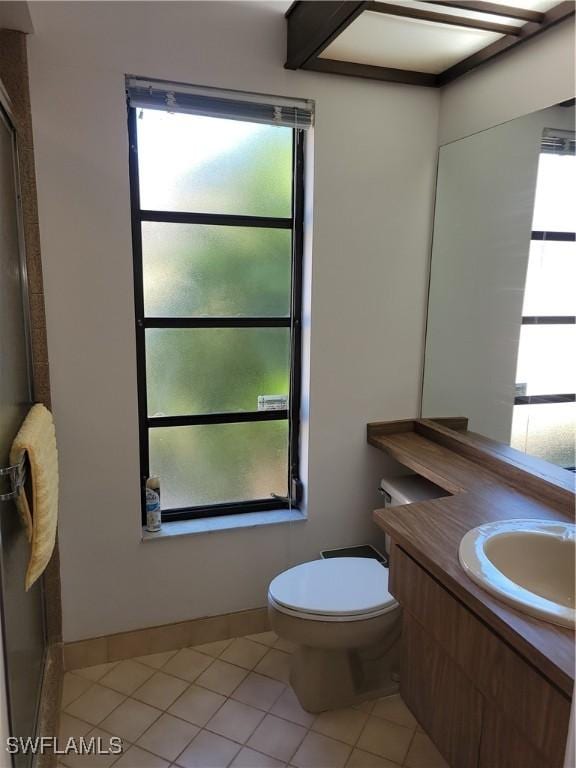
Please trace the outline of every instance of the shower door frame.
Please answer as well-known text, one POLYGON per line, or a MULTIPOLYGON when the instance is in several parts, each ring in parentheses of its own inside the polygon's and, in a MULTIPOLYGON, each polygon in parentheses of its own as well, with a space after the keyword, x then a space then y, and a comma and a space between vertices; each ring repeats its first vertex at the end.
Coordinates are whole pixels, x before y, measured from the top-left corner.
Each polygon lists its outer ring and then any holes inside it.
MULTIPOLYGON (((23 217, 23 207, 18 140, 17 122, 14 116, 9 96, 0 78, 0 120, 5 124, 11 135, 17 227, 19 268, 24 328, 24 336, 29 399, 31 403, 35 402, 33 367, 29 287, 23 217)), ((3 573, 2 560, 0 556, 0 631, 2 635, 3 676, 5 688, 9 735, 15 735, 7 645, 6 621, 3 597, 3 573)), ((42 579, 40 587, 40 603, 43 644, 40 676, 35 705, 34 730, 32 737, 42 735, 37 733, 44 682, 48 649, 45 590, 42 579)), ((31 753, 29 765, 34 766, 37 761, 38 754, 31 753)), ((10 765, 15 766, 17 755, 9 755, 10 765)))

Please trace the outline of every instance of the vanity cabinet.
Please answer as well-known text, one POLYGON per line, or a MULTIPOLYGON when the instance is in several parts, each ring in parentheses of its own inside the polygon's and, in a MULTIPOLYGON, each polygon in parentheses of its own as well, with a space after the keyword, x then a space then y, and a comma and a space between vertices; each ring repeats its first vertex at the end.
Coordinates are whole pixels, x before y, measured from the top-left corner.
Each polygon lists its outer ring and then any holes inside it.
POLYGON ((401 691, 405 702, 445 756, 453 768, 477 768, 480 745, 482 722, 482 698, 476 689, 470 685, 459 668, 416 620, 405 611, 403 622, 403 652, 401 675, 401 691))
POLYGON ((548 760, 537 750, 533 747, 524 734, 520 731, 499 711, 494 707, 486 705, 483 715, 484 727, 483 727, 478 766, 482 768, 547 768, 547 766, 562 766, 563 762, 560 757, 555 763, 548 760))
POLYGON ((570 699, 441 584, 400 546, 392 544, 389 589, 403 607, 403 655, 401 675, 401 693, 409 707, 453 768, 562 768, 570 710, 570 699))

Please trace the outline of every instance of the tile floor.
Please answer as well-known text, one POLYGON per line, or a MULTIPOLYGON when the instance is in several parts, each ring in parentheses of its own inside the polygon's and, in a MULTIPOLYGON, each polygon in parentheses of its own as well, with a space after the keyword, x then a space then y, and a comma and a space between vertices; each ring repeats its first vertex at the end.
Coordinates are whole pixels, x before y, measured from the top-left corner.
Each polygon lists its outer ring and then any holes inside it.
POLYGON ((76 670, 65 675, 60 734, 61 745, 71 737, 102 737, 106 746, 111 735, 122 737, 124 748, 122 755, 93 756, 61 755, 60 766, 71 768, 219 768, 393 768, 449 768, 397 695, 346 709, 311 715, 301 708, 287 681, 291 647, 271 632, 261 634, 76 670))

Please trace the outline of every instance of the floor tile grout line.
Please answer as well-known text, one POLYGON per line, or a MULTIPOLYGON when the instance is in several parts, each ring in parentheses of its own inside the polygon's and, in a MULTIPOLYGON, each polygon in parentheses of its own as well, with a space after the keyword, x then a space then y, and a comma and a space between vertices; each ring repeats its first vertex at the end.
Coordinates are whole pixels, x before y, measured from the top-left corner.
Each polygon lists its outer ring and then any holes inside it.
MULTIPOLYGON (((300 742, 295 751, 288 760, 283 760, 272 755, 269 755, 261 750, 251 746, 249 747, 247 743, 243 746, 265 756, 266 757, 271 757, 274 759, 278 760, 286 765, 288 765, 298 750, 302 742, 300 742)), ((304 736, 302 740, 303 741, 306 736, 304 736)))
POLYGON ((310 727, 306 729, 306 732, 303 737, 300 741, 288 760, 286 761, 288 765, 289 764, 291 763, 296 754, 299 750, 305 740, 311 732, 311 728, 310 727))
POLYGON ((415 727, 411 738, 407 748, 406 753, 402 762, 401 766, 406 766, 406 760, 407 760, 410 753, 411 748, 416 736, 417 731, 416 727, 415 727))
POLYGON ((264 712, 267 714, 272 714, 271 711, 272 709, 288 687, 287 685, 282 683, 283 689, 274 700, 268 709, 264 709, 254 704, 249 703, 238 699, 233 699, 233 695, 240 688, 244 681, 242 681, 239 685, 228 698, 239 703, 249 706, 264 712))
MULTIPOLYGON (((262 672, 256 672, 256 668, 261 661, 265 658, 266 654, 260 659, 256 663, 252 668, 247 668, 221 658, 221 656, 227 649, 226 647, 218 657, 211 657, 207 654, 202 654, 211 659, 211 663, 202 671, 197 676, 193 681, 191 681, 172 672, 165 672, 163 673, 181 680, 190 684, 196 684, 196 680, 202 675, 210 669, 214 662, 218 660, 242 670, 248 674, 252 673, 256 674, 287 684, 285 681, 273 677, 262 672)), ((160 668, 154 668, 156 672, 164 671, 167 664, 171 661, 173 657, 170 657, 160 668)), ((288 652, 272 648, 268 648, 268 650, 275 650, 288 656, 292 655, 288 652)), ((125 661, 131 660, 133 661, 137 661, 138 657, 132 657, 132 658, 122 660, 125 661)), ((195 646, 191 646, 184 649, 178 649, 181 650, 188 650, 186 649, 194 650, 195 646)), ((201 687, 205 687, 200 682, 199 684, 201 687)), ((145 681, 140 687, 148 681, 145 681)))
MULTIPOLYGON (((270 650, 275 650, 290 657, 291 652, 276 647, 276 643, 280 642, 278 638, 273 645, 266 644, 245 636, 239 636, 239 638, 244 638, 262 646, 265 650, 264 654, 256 663, 252 668, 247 668, 221 658, 222 654, 226 652, 235 638, 231 638, 229 644, 223 648, 219 655, 215 657, 198 650, 198 646, 187 646, 186 648, 197 652, 211 659, 210 664, 203 670, 199 673, 195 679, 191 681, 170 672, 164 671, 165 667, 178 652, 176 651, 159 667, 152 667, 141 662, 138 662, 142 664, 153 671, 149 678, 140 685, 130 694, 126 694, 102 684, 101 681, 112 669, 106 671, 102 677, 92 681, 90 686, 80 696, 76 697, 67 704, 67 708, 75 701, 98 684, 102 687, 107 688, 125 697, 118 705, 96 725, 88 723, 90 730, 100 727, 102 723, 128 699, 141 703, 147 704, 147 702, 141 702, 133 696, 141 688, 153 677, 156 672, 163 671, 166 675, 174 678, 186 683, 188 687, 166 708, 161 708, 155 705, 150 705, 160 713, 155 719, 136 740, 133 744, 127 743, 129 746, 135 746, 154 755, 156 754, 142 747, 137 743, 145 734, 149 730, 155 725, 164 713, 194 727, 199 728, 198 732, 188 743, 179 754, 172 762, 175 765, 177 761, 182 754, 198 736, 203 731, 222 737, 222 734, 217 734, 208 728, 208 724, 218 713, 227 702, 231 700, 252 708, 263 714, 262 718, 258 724, 244 742, 240 742, 235 739, 224 737, 235 744, 239 744, 241 748, 246 747, 252 749, 254 747, 247 747, 247 743, 268 714, 290 724, 304 728, 305 733, 288 762, 290 762, 309 733, 317 734, 323 737, 331 739, 345 746, 350 749, 350 754, 347 759, 347 763, 354 749, 359 748, 358 744, 367 725, 371 717, 388 722, 394 725, 412 729, 410 741, 403 762, 407 759, 409 751, 415 736, 417 726, 407 726, 384 717, 373 714, 373 707, 369 712, 365 712, 366 719, 358 736, 353 744, 345 742, 334 736, 328 736, 318 731, 312 730, 315 724, 322 713, 318 713, 310 725, 305 726, 271 711, 275 705, 282 696, 290 687, 289 683, 261 672, 256 672, 256 667, 266 656, 270 650), (170 712, 169 709, 194 685, 215 694, 223 696, 225 700, 211 716, 204 726, 200 726, 170 712), (267 709, 233 698, 234 695, 250 674, 255 674, 283 685, 282 689, 272 703, 267 709), (218 691, 215 691, 197 682, 198 678, 211 667, 216 660, 220 660, 224 663, 229 664, 245 672, 244 677, 229 694, 223 694, 218 691)), ((140 657, 131 657, 128 659, 124 659, 137 662, 140 657)), ((369 753, 379 757, 382 757, 376 753, 366 750, 369 753)), ((254 751, 266 755, 266 753, 255 749, 254 751)), ((159 755, 155 755, 163 760, 167 759, 159 755)), ((62 710, 66 714, 71 717, 76 717, 66 712, 62 710)), ((74 676, 87 680, 79 675, 74 676)), ((378 700, 374 699, 374 707, 378 700)), ((114 663, 117 664, 122 662, 120 661, 114 663)), ((267 756, 274 757, 272 754, 267 756)))
POLYGON ((136 743, 130 743, 127 750, 121 752, 117 757, 113 764, 108 768, 112 768, 112 765, 116 764, 117 762, 133 748, 136 748, 144 752, 152 757, 161 759, 166 763, 168 768, 170 768, 172 762, 164 757, 163 757, 152 752, 148 749, 142 747, 136 743))
MULTIPOLYGON (((247 673, 240 683, 236 686, 230 694, 224 694, 219 691, 215 691, 211 689, 199 682, 199 678, 203 673, 202 673, 191 683, 206 690, 209 690, 220 695, 227 696, 227 698, 231 697, 232 695, 243 682, 250 673, 259 674, 263 677, 281 683, 285 686, 289 685, 282 680, 260 673, 256 673, 254 669, 249 671, 245 669, 243 671, 247 673)), ((206 671, 210 668, 208 667, 205 671, 206 671)), ((238 667, 240 669, 244 669, 242 668, 238 667)))
POLYGON ((191 745, 194 740, 204 732, 213 735, 223 738, 239 746, 240 748, 236 754, 232 757, 228 764, 228 766, 235 760, 237 756, 245 744, 236 741, 228 737, 225 737, 220 734, 207 730, 206 727, 201 727, 198 732, 184 748, 172 762, 176 765, 178 760, 183 754, 191 745))
MULTIPOLYGON (((284 761, 280 758, 278 758, 252 746, 248 746, 248 742, 254 734, 263 721, 264 717, 256 726, 244 742, 240 742, 228 736, 223 736, 222 734, 209 730, 207 724, 200 730, 204 730, 210 733, 219 736, 241 746, 241 749, 245 747, 261 754, 267 757, 270 757, 288 765, 300 747, 306 736, 310 733, 310 729, 305 729, 306 732, 287 761, 284 761)), ((285 720, 283 722, 291 722, 285 720)), ((297 724, 291 723, 293 725, 297 724)), ((234 760, 236 756, 232 759, 234 760)))
MULTIPOLYGON (((305 727, 274 714, 269 711, 262 710, 255 707, 252 707, 265 715, 254 728, 243 743, 231 737, 213 731, 208 728, 209 723, 218 713, 230 698, 226 696, 226 701, 216 710, 205 725, 200 727, 199 733, 195 735, 189 743, 173 762, 175 762, 197 737, 202 731, 224 738, 233 743, 238 745, 242 748, 246 747, 266 756, 275 759, 280 759, 252 747, 248 747, 248 742, 252 737, 265 718, 268 714, 282 720, 284 722, 304 728, 306 732, 292 754, 287 764, 288 764, 299 748, 306 737, 311 731, 311 726, 305 727)), ((285 690, 288 686, 284 686, 285 690)), ((282 691, 278 698, 282 695, 282 691)), ((235 759, 235 755, 231 762, 235 759)), ((243 702, 237 702, 242 704, 243 702)))
MULTIPOLYGON (((352 748, 352 752, 355 749, 359 749, 375 756, 386 759, 393 763, 394 761, 382 755, 372 751, 367 748, 358 746, 361 738, 369 722, 371 717, 373 717, 403 728, 410 728, 410 726, 404 726, 398 723, 376 715, 371 712, 367 714, 367 718, 352 748)), ((412 733, 405 755, 399 766, 404 766, 404 765, 409 753, 411 745, 416 733, 416 725, 411 727, 412 733)), ((400 695, 398 694, 390 694, 393 695, 400 695)), ((376 698, 375 702, 379 700, 376 698)))
POLYGON ((173 673, 164 671, 165 667, 174 657, 172 657, 166 661, 166 663, 159 668, 156 668, 150 678, 143 682, 131 695, 135 693, 147 683, 155 674, 160 673, 165 674, 166 676, 174 678, 188 684, 188 686, 194 684, 196 679, 210 668, 216 659, 212 659, 212 662, 202 671, 198 674, 196 678, 192 681, 180 676, 173 673))
MULTIPOLYGON (((118 761, 128 750, 133 744, 127 740, 125 740, 128 747, 125 751, 123 748, 119 755, 118 754, 110 764, 109 768, 112 768, 112 765, 118 761)), ((101 727, 99 726, 92 726, 85 736, 85 738, 94 730, 101 727)), ((104 729, 100 729, 111 736, 115 736, 115 735, 104 729)), ((59 760, 67 767, 65 768, 70 768, 70 766, 66 766, 63 760, 59 760)), ((124 737, 121 737, 124 743, 124 737)), ((59 756, 57 757, 61 758, 64 756, 59 756)))
MULTIPOLYGON (((298 725, 301 727, 307 728, 308 730, 312 727, 310 726, 307 727, 300 724, 301 723, 296 723, 281 715, 273 713, 269 710, 265 710, 250 704, 236 700, 237 699, 232 699, 232 693, 228 696, 212 690, 193 682, 188 685, 187 689, 182 692, 169 706, 168 708, 162 711, 162 714, 166 714, 176 718, 190 725, 192 725, 203 730, 207 730, 207 726, 209 721, 218 714, 218 713, 226 703, 230 700, 253 708, 264 714, 265 717, 268 713, 269 714, 282 720, 293 725, 298 725), (171 711, 172 707, 177 703, 192 686, 195 686, 211 693, 215 693, 216 695, 223 696, 225 700, 214 712, 210 717, 208 721, 203 725, 199 725, 180 716, 175 714, 171 711)), ((280 694, 272 706, 273 706, 282 695, 289 686, 284 683, 284 690, 280 694)), ((127 696, 126 699, 131 699, 140 703, 147 703, 145 702, 141 702, 137 699, 135 699, 131 696, 127 696)), ((151 728, 154 723, 150 725, 151 728)), ((233 693, 234 691, 238 689, 234 689, 233 693)), ((157 709, 159 707, 154 707, 157 709)))
MULTIPOLYGON (((219 692, 208 689, 195 681, 212 667, 215 661, 220 659, 220 656, 216 657, 213 657, 207 654, 201 654, 211 659, 211 660, 207 667, 203 670, 191 681, 175 674, 169 673, 164 671, 166 666, 174 657, 179 651, 188 649, 193 650, 195 646, 187 646, 187 647, 180 649, 168 659, 167 659, 165 663, 158 668, 156 668, 156 672, 162 672, 167 675, 187 683, 188 685, 187 689, 183 691, 174 701, 169 707, 173 706, 180 697, 186 693, 186 690, 193 685, 197 685, 206 690, 210 690, 214 693, 219 693, 219 692)), ((196 652, 203 653, 198 651, 196 652)))
POLYGON ((69 674, 75 677, 79 677, 84 680, 89 681, 93 683, 99 682, 100 679, 108 673, 111 669, 104 672, 101 677, 94 680, 82 676, 82 675, 77 674, 81 671, 95 667, 101 666, 105 666, 111 664, 115 666, 121 662, 117 661, 112 662, 103 662, 100 664, 91 665, 82 667, 77 667, 73 669, 68 670, 64 670, 64 675, 69 674))
MULTIPOLYGON (((326 738, 332 739, 353 749, 361 737, 361 736, 370 716, 368 715, 366 720, 362 727, 360 732, 356 740, 352 745, 348 742, 346 742, 339 738, 334 736, 329 736, 319 731, 314 731, 314 726, 321 715, 325 713, 322 712, 317 715, 315 720, 309 727, 310 731, 326 738)), ((339 710, 325 710, 326 712, 337 711, 339 710)), ((343 709, 349 709, 347 708, 340 708, 343 709)))
POLYGON ((224 700, 218 707, 214 712, 208 719, 208 720, 204 725, 200 726, 194 723, 190 723, 203 730, 207 724, 222 708, 226 703, 228 701, 229 697, 212 690, 199 685, 194 682, 189 685, 187 689, 180 694, 174 701, 166 711, 167 714, 173 714, 168 710, 173 707, 180 698, 194 685, 203 689, 224 697, 224 700))
MULTIPOLYGON (((178 760, 182 755, 190 746, 195 739, 199 736, 203 729, 197 726, 198 727, 198 731, 192 738, 177 755, 174 759, 169 762, 176 764, 178 760)), ((161 759, 166 759, 165 757, 161 759)))
MULTIPOLYGON (((126 695, 107 687, 108 686, 103 686, 98 683, 93 683, 95 684, 84 693, 88 693, 93 688, 97 685, 101 687, 111 691, 121 696, 123 696, 123 700, 113 707, 113 709, 106 715, 96 724, 92 724, 92 729, 95 728, 100 727, 100 725, 104 720, 124 703, 130 697, 126 695)), ((66 710, 62 710, 63 713, 80 720, 84 719, 75 716, 67 711, 70 704, 68 704, 66 710)), ((85 720, 86 723, 90 721, 85 720)), ((74 700, 78 702, 78 699, 74 700)))
MULTIPOLYGON (((102 723, 115 712, 124 704, 129 700, 142 704, 145 704, 145 702, 140 702, 130 696, 125 696, 124 700, 111 710, 97 725, 93 726, 92 730, 95 728, 101 728, 106 732, 114 736, 124 739, 125 737, 113 733, 105 728, 102 727, 102 723)), ((151 725, 156 722, 163 713, 158 707, 152 707, 151 705, 147 705, 156 710, 160 713, 155 719, 151 725)), ((128 743, 132 745, 133 741, 128 743)), ((126 739, 127 743, 130 740, 126 739)))
MULTIPOLYGON (((254 729, 244 742, 241 742, 228 736, 225 736, 209 729, 208 725, 211 719, 215 716, 231 697, 231 695, 226 697, 224 702, 220 706, 213 714, 204 726, 199 726, 176 715, 172 715, 167 709, 161 710, 157 707, 152 707, 159 710, 160 714, 145 730, 141 735, 139 735, 135 742, 130 742, 126 739, 128 747, 122 754, 125 754, 131 746, 135 746, 167 762, 166 758, 161 755, 158 755, 150 750, 145 748, 138 744, 138 742, 145 734, 148 730, 154 726, 163 714, 168 714, 185 723, 193 726, 199 729, 197 733, 192 738, 185 746, 173 761, 175 764, 182 754, 203 730, 207 732, 226 739, 231 742, 240 746, 240 748, 246 747, 262 754, 268 757, 272 757, 275 759, 279 759, 274 756, 248 746, 246 745, 264 719, 268 713, 269 714, 293 725, 299 725, 305 729, 305 733, 292 754, 288 762, 290 762, 302 744, 306 737, 310 734, 316 734, 322 737, 330 739, 335 741, 350 749, 350 754, 348 755, 347 762, 348 762, 354 750, 358 748, 358 743, 370 718, 371 714, 367 713, 366 720, 358 736, 353 744, 343 741, 333 736, 328 736, 320 732, 312 730, 314 725, 321 713, 316 718, 310 725, 306 727, 270 712, 270 710, 263 710, 257 707, 253 707, 264 715, 261 721, 256 725, 254 729)), ((125 702, 122 702, 107 715, 99 724, 95 725, 87 724, 91 726, 89 732, 96 728, 100 728, 102 723, 117 709, 125 702)), ((404 760, 402 764, 403 765, 408 756, 409 751, 417 729, 414 727, 413 731, 404 760)), ((365 751, 378 757, 382 757, 383 756, 368 749, 363 751, 365 751)), ((387 722, 392 722, 395 726, 400 724, 387 720, 387 722)), ((179 696, 173 703, 169 705, 170 707, 178 700, 179 696)), ((125 701, 131 698, 131 696, 126 696, 125 701)), ((279 699, 283 692, 281 692, 276 701, 279 699)), ((186 690, 194 684, 191 683, 186 690)), ((284 689, 285 691, 288 686, 285 686, 284 689)), ((133 699, 133 701, 138 701, 137 699, 133 699)), ((237 702, 241 704, 245 702, 237 702)), ((382 720, 386 718, 378 718, 382 720)), ((116 759, 120 759, 121 755, 116 759)), ((184 691, 181 695, 182 695, 186 692, 184 691)), ((123 739, 125 737, 119 737, 123 739)))
MULTIPOLYGON (((351 748, 357 747, 359 741, 371 717, 375 717, 380 720, 384 720, 393 725, 408 729, 412 729, 412 734, 409 746, 410 746, 414 737, 416 726, 412 727, 402 725, 394 721, 368 713, 359 735, 356 740, 352 745, 348 742, 342 740, 334 736, 328 736, 318 731, 314 730, 314 726, 322 713, 318 713, 313 721, 309 726, 305 726, 300 723, 296 723, 281 715, 271 712, 271 710, 275 704, 289 686, 284 683, 284 689, 279 695, 275 701, 267 711, 259 707, 232 698, 233 694, 240 686, 245 681, 243 680, 238 685, 229 695, 226 695, 205 687, 195 682, 189 683, 186 689, 165 709, 161 709, 157 706, 149 704, 133 697, 133 695, 119 694, 125 696, 124 701, 119 704, 96 725, 91 728, 100 727, 101 724, 128 699, 144 704, 160 711, 160 715, 151 723, 139 738, 141 738, 144 733, 155 724, 162 714, 168 714, 184 722, 199 728, 202 730, 207 730, 211 733, 216 733, 208 729, 208 723, 213 719, 229 700, 251 707, 264 714, 265 717, 268 714, 284 721, 285 722, 305 728, 308 732, 315 733, 326 738, 332 739, 337 742, 351 748), (194 723, 176 715, 169 711, 171 708, 194 684, 195 686, 224 697, 226 699, 211 716, 207 722, 202 727, 194 723)), ((379 754, 371 751, 372 750, 365 749, 368 753, 380 756, 379 754)), ((237 743, 235 739, 228 739, 237 743)), ((267 678, 280 682, 273 678, 267 678)), ((104 688, 108 686, 100 686, 104 688)), ((137 689, 132 693, 136 693, 137 689)), ((120 693, 118 691, 113 692, 120 693)), ((256 726, 255 731, 258 726, 256 726)))
MULTIPOLYGON (((175 763, 182 754, 190 745, 203 729, 201 727, 182 719, 172 714, 166 710, 162 715, 168 715, 177 719, 187 725, 191 725, 198 729, 197 732, 177 755, 175 758, 169 761, 167 758, 149 749, 147 751, 166 761, 170 764, 175 763)), ((138 738, 134 745, 142 749, 146 749, 138 743, 154 725, 157 721, 151 725, 138 738)))
MULTIPOLYGON (((210 658, 214 661, 222 655, 233 641, 237 639, 247 639, 269 650, 275 649, 290 656, 290 652, 276 648, 275 644, 269 645, 253 639, 247 635, 236 635, 229 638, 225 638, 195 645, 189 645, 163 651, 159 651, 132 656, 119 659, 110 659, 100 663, 89 665, 68 670, 64 670, 64 674, 75 674, 79 670, 90 669, 97 666, 103 666, 109 664, 117 665, 123 661, 137 661, 147 656, 153 656, 165 653, 172 653, 172 657, 181 650, 192 649, 210 658), (198 650, 203 646, 219 642, 224 642, 229 641, 227 646, 223 649, 217 657, 212 656, 204 651, 198 650)), ((143 662, 139 662, 151 668, 158 670, 162 669, 171 659, 167 659, 161 667, 154 667, 143 662)), ((275 643, 281 641, 278 637, 275 643)), ((91 682, 95 684, 99 679, 91 682)), ((103 675, 107 674, 108 670, 103 675)), ((81 678, 86 680, 88 678, 81 678)))
MULTIPOLYGON (((62 709, 61 709, 59 713, 59 724, 58 733, 56 737, 58 741, 58 745, 60 746, 59 741, 60 743, 60 727, 62 715, 72 718, 88 726, 88 729, 86 730, 86 734, 96 726, 93 726, 85 720, 69 714, 62 709)), ((76 739, 78 737, 72 737, 68 736, 67 739, 74 738, 76 739)))
MULTIPOLYGON (((227 702, 231 700, 257 710, 258 711, 263 713, 263 717, 261 719, 247 738, 245 742, 242 742, 242 746, 245 746, 250 738, 252 737, 267 715, 272 714, 269 710, 263 710, 250 704, 232 699, 233 693, 241 686, 244 681, 243 679, 230 695, 226 697, 226 701, 221 706, 211 717, 203 727, 203 730, 206 730, 211 733, 215 733, 215 732, 209 730, 208 726, 210 722, 226 704, 227 702)), ((288 685, 284 684, 284 688, 270 708, 271 709, 286 689, 288 685)), ((236 740, 228 737, 223 737, 237 743, 236 740)), ((286 722, 291 722, 283 718, 279 718, 286 722)), ((223 736, 221 734, 216 733, 216 735, 223 736)))
MULTIPOLYGON (((200 733, 202 732, 203 728, 194 724, 184 720, 181 718, 177 718, 188 725, 192 725, 194 727, 198 729, 197 732, 184 747, 176 756, 176 757, 169 761, 161 755, 156 755, 170 764, 169 766, 176 763, 179 758, 188 748, 200 733)), ((167 710, 162 714, 170 715, 175 718, 178 716, 172 715, 167 710)), ((148 729, 139 737, 138 741, 142 738, 149 729, 148 729)), ((135 746, 139 746, 141 749, 145 749, 136 742, 135 746)), ((151 729, 154 724, 150 726, 151 729)), ((151 754, 157 754, 152 752, 151 752, 151 754)))
MULTIPOLYGON (((177 756, 169 764, 176 761, 182 753, 192 742, 205 726, 200 726, 177 715, 170 711, 173 706, 195 683, 190 683, 186 689, 165 709, 162 709, 161 716, 148 726, 143 733, 139 736, 134 745, 142 749, 146 749, 138 743, 146 734, 160 719, 164 715, 171 717, 187 725, 198 729, 197 733, 195 734, 177 756)), ((148 749, 146 750, 168 762, 167 758, 155 753, 148 749)), ((214 714, 219 711, 225 702, 224 702, 214 714)))
MULTIPOLYGON (((63 712, 76 701, 82 696, 90 690, 96 685, 98 681, 90 681, 89 680, 90 684, 87 689, 67 703, 65 708, 61 705, 61 711, 63 712)), ((79 679, 86 680, 86 678, 83 678, 77 675, 74 676, 79 679)), ((73 674, 71 673, 64 673, 67 674, 73 674)))

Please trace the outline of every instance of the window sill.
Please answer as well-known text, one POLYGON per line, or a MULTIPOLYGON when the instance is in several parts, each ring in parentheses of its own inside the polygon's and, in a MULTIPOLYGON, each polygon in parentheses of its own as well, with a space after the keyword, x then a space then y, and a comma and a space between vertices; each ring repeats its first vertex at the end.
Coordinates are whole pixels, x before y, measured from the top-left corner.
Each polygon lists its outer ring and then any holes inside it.
POLYGON ((150 532, 142 527, 142 541, 146 542, 166 538, 210 533, 277 524, 303 521, 307 519, 304 513, 299 510, 280 509, 261 512, 256 512, 180 521, 166 522, 162 524, 162 529, 157 532, 150 532))

